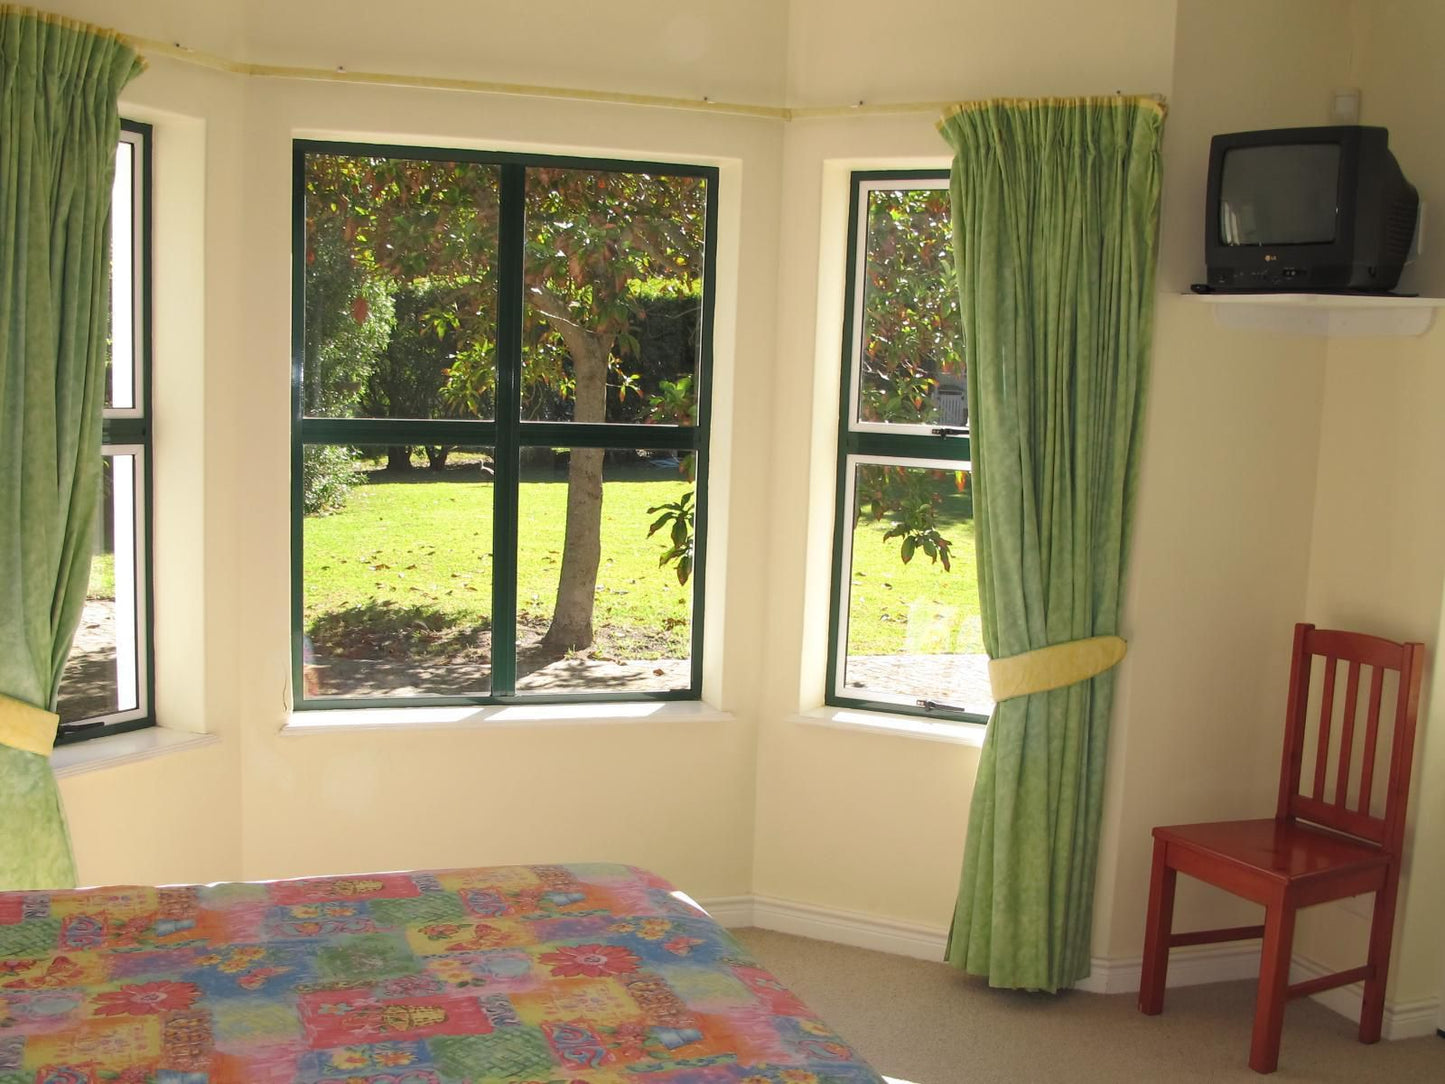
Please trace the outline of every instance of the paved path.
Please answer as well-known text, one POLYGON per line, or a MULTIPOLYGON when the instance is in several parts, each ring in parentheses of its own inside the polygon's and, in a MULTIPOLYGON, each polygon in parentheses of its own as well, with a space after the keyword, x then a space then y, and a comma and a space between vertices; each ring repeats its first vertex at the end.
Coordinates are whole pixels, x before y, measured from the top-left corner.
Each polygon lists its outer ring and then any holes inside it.
POLYGON ((957 705, 982 715, 990 714, 993 704, 987 670, 988 655, 978 654, 903 655, 897 656, 850 656, 847 661, 844 685, 848 693, 864 697, 869 690, 885 691, 921 699, 929 699, 957 705))

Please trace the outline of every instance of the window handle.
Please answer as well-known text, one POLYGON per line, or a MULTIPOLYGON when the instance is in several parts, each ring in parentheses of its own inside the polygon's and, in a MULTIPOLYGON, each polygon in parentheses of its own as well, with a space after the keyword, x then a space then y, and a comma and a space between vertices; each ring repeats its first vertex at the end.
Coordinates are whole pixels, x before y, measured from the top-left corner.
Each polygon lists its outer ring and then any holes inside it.
POLYGON ((958 427, 939 426, 931 428, 931 434, 940 437, 964 437, 969 435, 969 429, 958 427))
POLYGON ((928 712, 943 711, 955 712, 968 714, 971 710, 961 705, 928 699, 917 699, 916 704, 928 712))

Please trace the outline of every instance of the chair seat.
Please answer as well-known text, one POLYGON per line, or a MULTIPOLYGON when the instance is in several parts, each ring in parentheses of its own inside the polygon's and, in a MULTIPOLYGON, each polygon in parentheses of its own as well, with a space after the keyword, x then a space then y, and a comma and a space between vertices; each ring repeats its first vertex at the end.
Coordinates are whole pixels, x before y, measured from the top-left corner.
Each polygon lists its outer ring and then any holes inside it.
POLYGON ((1153 828, 1154 837, 1171 845, 1176 845, 1262 873, 1281 881, 1297 881, 1389 866, 1389 857, 1377 847, 1295 821, 1270 819, 1202 823, 1153 828))

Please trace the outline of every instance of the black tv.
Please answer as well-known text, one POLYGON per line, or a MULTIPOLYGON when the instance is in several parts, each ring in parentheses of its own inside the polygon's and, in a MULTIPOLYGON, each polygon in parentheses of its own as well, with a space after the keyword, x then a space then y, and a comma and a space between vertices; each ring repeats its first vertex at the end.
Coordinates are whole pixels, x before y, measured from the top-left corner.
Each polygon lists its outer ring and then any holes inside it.
POLYGON ((1333 126, 1268 130, 1216 135, 1211 142, 1206 207, 1205 236, 1208 287, 1215 290, 1249 292, 1384 292, 1395 288, 1413 242, 1419 203, 1417 190, 1405 179, 1389 147, 1385 127, 1333 126))

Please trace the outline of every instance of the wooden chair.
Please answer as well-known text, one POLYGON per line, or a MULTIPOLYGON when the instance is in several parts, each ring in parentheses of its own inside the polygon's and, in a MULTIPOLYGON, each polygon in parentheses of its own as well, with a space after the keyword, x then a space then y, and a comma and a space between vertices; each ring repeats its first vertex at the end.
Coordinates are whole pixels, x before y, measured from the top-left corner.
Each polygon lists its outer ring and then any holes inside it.
POLYGON ((1249 1066, 1264 1074, 1276 1069, 1286 1000, 1364 980, 1359 1040, 1371 1044, 1380 1038, 1424 655, 1422 643, 1397 643, 1374 637, 1298 624, 1295 633, 1278 804, 1274 819, 1154 827, 1154 852, 1139 1005, 1145 1015, 1161 1013, 1170 947, 1263 937, 1262 956, 1249 1066), (1366 965, 1292 985, 1288 983, 1296 912, 1299 908, 1373 891, 1376 896, 1366 965), (1180 871, 1265 906, 1263 925, 1172 934, 1171 929, 1176 877, 1180 871), (1371 815, 1385 671, 1398 673, 1383 816, 1371 815), (1319 724, 1310 793, 1300 794, 1306 739, 1311 663, 1315 655, 1325 658, 1319 724), (1355 719, 1364 666, 1370 668, 1367 718, 1358 777, 1351 770, 1357 738, 1355 719), (1337 671, 1342 660, 1349 666, 1338 741, 1331 742, 1337 671))

